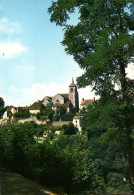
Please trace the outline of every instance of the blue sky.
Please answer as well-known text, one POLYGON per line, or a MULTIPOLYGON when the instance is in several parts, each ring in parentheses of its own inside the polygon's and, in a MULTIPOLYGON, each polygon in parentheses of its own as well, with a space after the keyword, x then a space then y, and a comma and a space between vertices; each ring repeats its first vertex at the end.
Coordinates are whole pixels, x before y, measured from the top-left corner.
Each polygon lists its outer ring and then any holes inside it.
MULTIPOLYGON (((63 47, 60 42, 62 41, 63 37, 63 32, 61 27, 57 27, 55 24, 50 22, 50 16, 48 13, 48 8, 51 4, 51 0, 1 0, 0 3, 0 96, 4 98, 6 105, 12 105, 16 106, 27 105, 32 104, 34 101, 43 99, 47 95, 54 95, 57 93, 68 93, 68 86, 71 82, 72 76, 75 78, 83 73, 82 72, 74 61, 72 57, 66 54, 63 47)), ((82 97, 89 99, 93 98, 94 96, 93 92, 91 92, 91 88, 87 87, 86 89, 79 89, 80 102, 82 97)), ((74 16, 70 22, 75 24, 77 20, 74 16)))

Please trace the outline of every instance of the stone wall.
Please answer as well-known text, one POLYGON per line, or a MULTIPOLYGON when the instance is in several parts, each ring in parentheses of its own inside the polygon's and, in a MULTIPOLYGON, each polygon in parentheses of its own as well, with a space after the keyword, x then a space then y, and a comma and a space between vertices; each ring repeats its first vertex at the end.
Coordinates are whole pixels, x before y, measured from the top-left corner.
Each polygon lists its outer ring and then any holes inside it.
POLYGON ((38 120, 35 116, 32 116, 26 119, 22 119, 18 120, 18 123, 22 123, 29 122, 33 121, 39 125, 42 124, 46 124, 46 121, 42 121, 38 120))
POLYGON ((52 126, 56 127, 61 126, 65 124, 68 124, 73 121, 55 121, 57 122, 53 122, 52 125, 52 126))

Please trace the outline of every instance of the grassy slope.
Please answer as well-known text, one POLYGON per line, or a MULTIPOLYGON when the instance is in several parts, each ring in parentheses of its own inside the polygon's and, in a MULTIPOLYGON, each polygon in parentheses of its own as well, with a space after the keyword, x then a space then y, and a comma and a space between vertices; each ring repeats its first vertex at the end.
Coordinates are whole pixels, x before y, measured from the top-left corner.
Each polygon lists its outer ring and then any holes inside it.
POLYGON ((45 188, 35 182, 29 180, 18 174, 12 173, 6 173, 2 172, 1 174, 0 172, 1 186, 1 194, 4 195, 56 195, 55 193, 51 192, 45 188))

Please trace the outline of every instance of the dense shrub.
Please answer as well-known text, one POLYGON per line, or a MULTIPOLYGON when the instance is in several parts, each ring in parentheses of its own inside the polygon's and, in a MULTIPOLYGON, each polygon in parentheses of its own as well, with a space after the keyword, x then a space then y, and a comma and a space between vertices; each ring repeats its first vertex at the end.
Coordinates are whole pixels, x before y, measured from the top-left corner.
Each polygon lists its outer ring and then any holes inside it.
POLYGON ((74 114, 70 114, 68 112, 65 116, 65 114, 61 116, 61 121, 72 121, 74 116, 74 114))

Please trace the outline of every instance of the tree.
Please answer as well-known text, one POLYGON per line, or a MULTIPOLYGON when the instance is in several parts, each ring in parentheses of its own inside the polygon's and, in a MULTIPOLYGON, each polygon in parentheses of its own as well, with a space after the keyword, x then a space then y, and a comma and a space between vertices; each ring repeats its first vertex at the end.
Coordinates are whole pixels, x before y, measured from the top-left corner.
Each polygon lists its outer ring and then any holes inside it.
POLYGON ((67 110, 66 107, 62 106, 60 106, 59 109, 59 114, 60 116, 65 115, 67 110))
POLYGON ((40 112, 42 116, 45 114, 46 108, 44 104, 41 104, 40 107, 40 112))
POLYGON ((134 151, 133 153, 134 145, 133 135, 134 123, 133 119, 134 107, 134 95, 133 91, 134 87, 134 80, 132 80, 127 77, 126 70, 130 62, 134 61, 133 55, 134 55, 133 49, 134 45, 134 34, 129 32, 133 27, 134 16, 133 12, 134 8, 134 2, 131 0, 73 0, 64 1, 58 0, 52 3, 52 5, 49 9, 49 13, 51 14, 51 21, 65 28, 64 39, 62 43, 65 47, 65 51, 69 54, 73 56, 74 59, 84 71, 84 74, 77 79, 78 87, 84 87, 88 85, 91 85, 96 94, 100 96, 100 100, 95 104, 93 105, 91 110, 89 110, 88 120, 91 121, 91 117, 93 119, 91 124, 89 124, 88 129, 99 128, 101 129, 105 127, 106 130, 105 137, 109 137, 115 135, 118 139, 123 147, 123 153, 127 156, 129 167, 130 183, 131 191, 134 192, 134 151), (75 25, 69 25, 68 20, 71 13, 75 12, 76 7, 79 13, 79 22, 75 25), (92 109, 93 113, 90 113, 92 109))
POLYGON ((2 97, 0 97, 0 119, 2 117, 6 109, 7 108, 4 108, 5 103, 2 97))
POLYGON ((64 133, 64 135, 72 135, 77 134, 78 130, 78 128, 73 125, 75 124, 71 123, 67 124, 69 125, 64 124, 62 127, 62 129, 64 133))
POLYGON ((0 97, 0 107, 4 107, 5 103, 2 97, 0 97))

